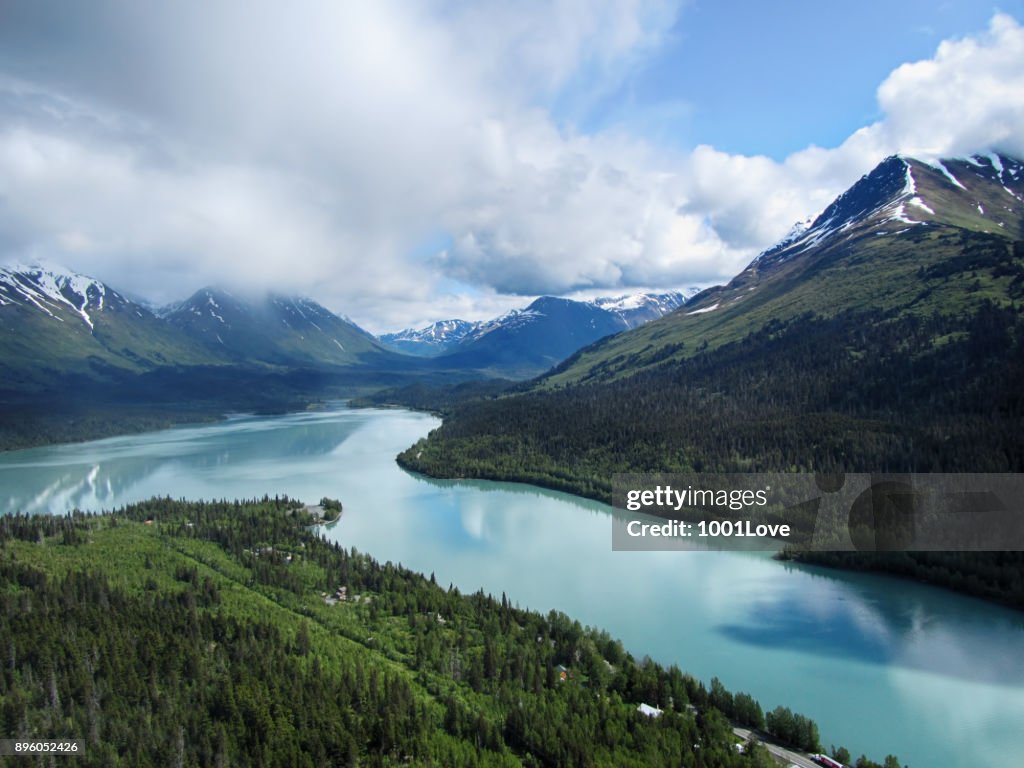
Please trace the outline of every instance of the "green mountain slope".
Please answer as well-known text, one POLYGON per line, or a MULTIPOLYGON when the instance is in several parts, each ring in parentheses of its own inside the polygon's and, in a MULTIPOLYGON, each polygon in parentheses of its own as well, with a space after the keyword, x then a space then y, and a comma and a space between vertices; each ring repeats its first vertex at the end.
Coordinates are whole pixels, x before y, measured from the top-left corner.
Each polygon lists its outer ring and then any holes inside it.
POLYGON ((585 350, 542 381, 549 387, 632 374, 667 360, 680 360, 743 338, 771 323, 786 322, 806 314, 828 318, 851 309, 927 317, 935 313, 968 315, 988 300, 1002 306, 1019 298, 1022 286, 1013 253, 1014 241, 1024 240, 1024 165, 1006 156, 991 155, 962 160, 947 160, 931 165, 907 158, 890 157, 830 205, 804 233, 765 252, 726 286, 710 289, 690 301, 685 308, 634 331, 608 339, 585 350))
POLYGON ((403 358, 385 349, 373 336, 309 299, 271 294, 255 299, 246 299, 221 289, 205 288, 162 314, 167 322, 193 340, 198 347, 229 361, 284 366, 323 367, 395 363, 403 358))
POLYGON ((143 374, 205 368, 274 370, 385 367, 401 368, 406 358, 384 349, 373 336, 308 299, 270 295, 255 300, 239 299, 226 292, 204 289, 160 316, 97 280, 59 268, 21 267, 0 269, 0 372, 4 373, 0 391, 22 395, 61 388, 61 381, 78 381, 92 387, 121 384, 143 374))

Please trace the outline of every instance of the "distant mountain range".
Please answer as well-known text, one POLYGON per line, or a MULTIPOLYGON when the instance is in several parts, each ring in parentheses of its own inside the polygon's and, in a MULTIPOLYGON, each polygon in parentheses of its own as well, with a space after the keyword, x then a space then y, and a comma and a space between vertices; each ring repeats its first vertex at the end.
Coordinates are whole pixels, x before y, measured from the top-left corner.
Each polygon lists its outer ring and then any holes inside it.
POLYGON ((648 293, 625 295, 614 297, 604 297, 592 300, 588 303, 617 315, 622 319, 628 329, 632 329, 675 311, 695 295, 700 292, 700 288, 690 288, 683 291, 674 291, 654 294, 648 293))
POLYGON ((409 329, 379 337, 382 344, 394 350, 425 357, 436 358, 436 365, 475 368, 514 377, 526 377, 539 374, 561 361, 578 349, 603 337, 631 329, 676 310, 700 290, 691 289, 685 293, 676 291, 657 294, 639 294, 582 301, 549 296, 538 298, 523 309, 513 310, 493 320, 472 322, 455 319, 437 322, 419 330, 409 329))
POLYGON ((444 321, 416 334, 407 331, 407 346, 417 350, 430 347, 442 353, 428 358, 390 349, 369 333, 308 298, 273 294, 247 296, 209 286, 181 302, 154 310, 98 280, 59 267, 37 266, 0 267, 0 445, 31 443, 43 438, 36 422, 47 418, 56 440, 87 435, 116 419, 115 412, 158 404, 165 409, 199 410, 277 408, 306 399, 362 392, 367 388, 413 380, 456 380, 484 376, 523 378, 540 374, 586 344, 673 309, 683 301, 681 293, 583 302, 547 297, 489 322, 444 321), (105 409, 92 428, 54 425, 68 408, 76 412, 66 423, 82 423, 81 407, 105 409))
POLYGON ((57 267, 0 267, 0 449, 56 441, 83 439, 207 418, 232 410, 271 411, 298 408, 326 397, 348 396, 385 383, 399 384, 409 372, 408 358, 386 349, 369 334, 308 299, 279 296, 245 299, 215 288, 204 288, 182 303, 155 312, 100 281, 57 267))
POLYGON ((392 364, 399 356, 383 348, 371 335, 309 299, 276 295, 247 300, 222 289, 204 288, 183 302, 154 312, 100 281, 58 267, 0 267, 0 369, 5 373, 4 388, 45 387, 56 377, 74 375, 101 380, 124 374, 137 374, 168 367, 258 365, 268 368, 322 368, 392 364))
POLYGON ((514 310, 492 321, 480 324, 465 335, 458 344, 442 355, 432 360, 436 365, 451 368, 471 368, 516 378, 524 378, 537 375, 563 360, 578 349, 606 336, 626 330, 625 320, 615 314, 589 303, 554 297, 541 297, 522 310, 514 310))
MULTIPOLYGON (((772 403, 789 402, 800 386, 776 391, 787 378, 757 357, 770 344, 779 345, 775 365, 817 333, 830 350, 847 348, 852 358, 833 362, 827 373, 816 373, 808 361, 803 372, 820 377, 826 390, 847 375, 837 401, 860 402, 868 395, 855 395, 870 377, 878 391, 888 391, 888 373, 855 374, 870 362, 891 355, 879 339, 897 329, 908 336, 892 370, 930 360, 938 351, 956 358, 968 338, 976 355, 1016 349, 1014 332, 994 328, 976 339, 978 318, 1017 317, 1024 294, 1024 167, 1018 159, 992 153, 931 162, 905 157, 888 157, 810 222, 803 222, 728 283, 688 296, 672 293, 577 301, 547 296, 488 322, 447 321, 378 339, 309 299, 271 294, 255 298, 207 287, 180 303, 155 312, 100 281, 62 269, 35 266, 0 268, 0 421, 22 415, 29 400, 37 410, 90 395, 119 408, 128 402, 220 402, 229 397, 234 407, 272 406, 296 390, 323 394, 328 384, 362 388, 421 380, 464 380, 475 375, 523 378, 546 373, 521 394, 496 401, 488 408, 513 408, 518 399, 560 392, 559 418, 571 417, 578 384, 609 385, 587 391, 591 407, 607 395, 607 414, 622 414, 644 402, 655 413, 699 376, 750 376, 750 382, 734 392, 709 383, 697 400, 717 391, 723 396, 702 405, 712 412, 734 398, 758 391, 772 403), (634 402, 617 384, 644 375, 659 380, 658 393, 634 402), (411 356, 396 349, 430 350, 411 356)), ((961 382, 965 404, 972 397, 1005 398, 991 389, 998 374, 983 381, 961 382)), ((650 436, 628 441, 646 447, 649 457, 682 450, 650 436)), ((921 375, 917 389, 946 386, 921 375)), ((813 407, 828 412, 834 401, 825 399, 813 407)), ((601 445, 601 428, 593 426, 593 445, 601 445)), ((669 429, 674 419, 661 414, 659 425, 669 429)), ((29 419, 19 434, 33 435, 29 419)), ((804 417, 786 412, 787 424, 804 417)), ((632 457, 623 465, 648 466, 632 457)), ((737 401, 729 418, 742 411, 737 401)))
POLYGON ((586 344, 672 311, 685 301, 679 292, 583 302, 544 296, 526 307, 486 322, 442 321, 419 331, 406 331, 377 338, 308 298, 273 294, 251 297, 212 287, 202 288, 184 301, 153 311, 98 280, 57 267, 0 267, 0 369, 4 374, 3 390, 48 389, 57 377, 77 376, 100 381, 162 369, 202 366, 255 366, 270 369, 323 369, 346 368, 435 371, 446 368, 469 368, 502 375, 523 376, 539 374, 586 344), (410 349, 422 358, 427 350, 436 360, 429 362, 409 358, 410 349))
POLYGON ((480 326, 482 322, 471 322, 458 319, 436 321, 422 329, 405 329, 397 332, 382 334, 377 338, 387 347, 402 353, 427 357, 439 355, 457 345, 471 332, 480 326))

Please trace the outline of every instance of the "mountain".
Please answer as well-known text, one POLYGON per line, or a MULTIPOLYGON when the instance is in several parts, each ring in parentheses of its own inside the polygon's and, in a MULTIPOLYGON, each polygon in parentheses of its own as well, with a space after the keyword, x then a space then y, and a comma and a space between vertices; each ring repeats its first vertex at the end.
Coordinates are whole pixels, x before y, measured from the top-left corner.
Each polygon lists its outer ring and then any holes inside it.
POLYGON ((100 380, 139 373, 170 365, 202 365, 216 363, 216 357, 201 349, 196 349, 189 339, 157 317, 149 310, 98 280, 58 267, 21 266, 0 268, 0 370, 3 374, 0 391, 32 391, 47 388, 58 378, 71 376, 100 380))
POLYGON ((778 244, 766 250, 728 284, 703 291, 688 301, 686 309, 585 351, 548 380, 549 385, 626 375, 670 358, 679 360, 741 339, 768 324, 784 322, 807 313, 828 318, 847 309, 911 312, 917 315, 974 306, 985 299, 1005 303, 1019 287, 1005 271, 1017 269, 1010 264, 974 276, 974 268, 966 273, 979 284, 933 278, 984 253, 997 252, 989 258, 999 261, 1011 242, 1024 240, 1024 167, 1019 160, 995 153, 927 162, 899 156, 889 157, 840 196, 807 227, 798 227, 778 244))
POLYGON ((310 299, 271 294, 255 299, 244 298, 222 289, 208 287, 198 290, 189 299, 160 311, 166 322, 186 335, 212 354, 233 362, 260 363, 278 366, 299 366, 312 367, 356 365, 390 360, 393 356, 382 347, 373 336, 349 321, 341 318, 310 299))
POLYGON ((492 321, 479 324, 465 335, 454 350, 434 359, 438 365, 450 368, 471 368, 521 378, 537 375, 563 360, 577 350, 605 336, 623 331, 627 328, 626 322, 618 315, 589 303, 554 297, 546 296, 537 299, 522 310, 513 310, 492 321))
POLYGON ((588 303, 617 315, 621 318, 629 329, 636 328, 646 323, 659 318, 679 308, 701 290, 696 288, 691 288, 683 292, 675 291, 657 294, 637 294, 614 297, 605 297, 594 299, 588 303))
POLYGON ((455 346, 469 333, 480 326, 480 322, 470 322, 458 319, 438 321, 421 329, 406 329, 398 332, 385 334, 377 337, 381 344, 390 349, 412 355, 429 357, 441 354, 455 346))
POLYGON ((468 398, 447 408, 443 426, 401 456, 404 466, 432 475, 521 480, 608 500, 613 473, 673 471, 915 471, 1024 472, 1024 324, 1024 165, 1015 158, 992 153, 931 162, 890 156, 838 198, 807 227, 797 227, 783 242, 766 250, 728 284, 703 291, 678 310, 641 327, 597 341, 519 391, 496 398, 468 398))
POLYGON ((496 370, 506 375, 535 375, 557 363, 583 346, 605 335, 637 327, 677 309, 699 289, 691 289, 684 293, 638 294, 581 301, 547 296, 537 300, 524 309, 511 311, 490 321, 469 322, 461 320, 440 321, 419 330, 408 329, 379 337, 380 342, 389 349, 425 357, 435 357, 453 353, 443 358, 443 363, 452 366, 496 370))

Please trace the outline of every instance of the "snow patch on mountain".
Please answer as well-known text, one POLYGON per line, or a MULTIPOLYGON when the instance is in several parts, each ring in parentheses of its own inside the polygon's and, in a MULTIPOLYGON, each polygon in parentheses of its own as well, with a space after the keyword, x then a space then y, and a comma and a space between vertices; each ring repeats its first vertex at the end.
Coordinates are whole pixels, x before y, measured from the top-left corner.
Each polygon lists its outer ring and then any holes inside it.
POLYGON ((951 173, 941 160, 935 159, 922 161, 940 172, 955 186, 966 191, 966 187, 951 173))
MULTIPOLYGON (((816 216, 809 216, 805 220, 794 223, 790 229, 770 250, 780 249, 798 241, 808 232, 815 220, 816 216)), ((765 251, 757 258, 759 259, 769 251, 765 251)))
POLYGON ((921 223, 907 218, 905 208, 905 203, 900 202, 895 207, 891 215, 885 221, 894 221, 909 224, 916 224, 921 223))
POLYGON ((222 315, 218 314, 216 310, 221 308, 210 294, 207 297, 207 302, 210 307, 209 314, 221 323, 226 325, 226 322, 222 315))
POLYGON ((501 328, 508 329, 516 329, 545 316, 544 312, 528 308, 526 309, 513 309, 490 321, 480 323, 471 332, 466 334, 460 343, 464 343, 478 339, 501 328))
POLYGON ((909 200, 909 204, 913 205, 922 209, 930 214, 935 215, 935 211, 931 208, 918 196, 914 196, 909 200))
POLYGON ((906 178, 903 192, 903 196, 911 196, 917 194, 916 182, 914 178, 912 168, 910 164, 904 161, 906 165, 906 178))
POLYGON ((597 307, 611 311, 637 309, 647 305, 651 298, 643 294, 636 294, 616 297, 604 297, 592 300, 589 303, 597 307))
POLYGON ((720 304, 718 302, 708 307, 702 308, 685 313, 689 316, 698 315, 713 312, 719 308, 720 304))

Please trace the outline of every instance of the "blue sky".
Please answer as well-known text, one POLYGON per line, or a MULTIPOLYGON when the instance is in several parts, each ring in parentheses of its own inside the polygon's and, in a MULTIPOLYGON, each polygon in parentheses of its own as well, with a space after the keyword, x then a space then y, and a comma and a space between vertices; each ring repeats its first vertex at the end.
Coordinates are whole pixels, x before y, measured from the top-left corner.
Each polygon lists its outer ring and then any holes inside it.
POLYGON ((707 0, 377 0, 367 4, 327 0, 213 0, 201 3, 113 0, 74 5, 52 0, 8 0, 0 24, 0 262, 58 262, 157 303, 179 300, 207 283, 302 293, 378 332, 450 318, 483 319, 525 304, 539 294, 590 296, 678 288, 727 280, 799 221, 815 213, 890 153, 943 156, 995 149, 1024 156, 1024 0, 990 6, 983 2, 711 2, 707 0))
POLYGON ((592 131, 621 125, 683 150, 705 143, 730 153, 763 154, 778 160, 809 145, 832 147, 841 144, 853 131, 880 118, 876 88, 898 65, 931 57, 940 41, 983 31, 994 13, 1001 10, 1024 19, 1024 2, 1008 2, 997 6, 975 0, 965 0, 838 3, 819 0, 787 0, 775 3, 746 0, 705 0, 682 5, 676 22, 665 34, 664 43, 615 90, 583 110, 572 103, 572 93, 555 110, 560 118, 592 131))

